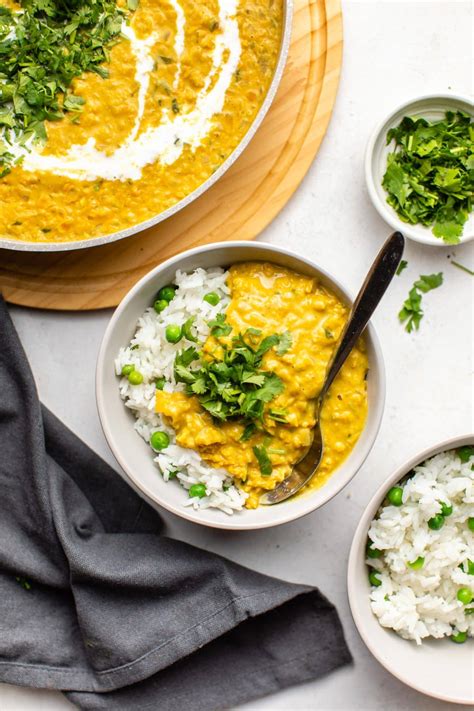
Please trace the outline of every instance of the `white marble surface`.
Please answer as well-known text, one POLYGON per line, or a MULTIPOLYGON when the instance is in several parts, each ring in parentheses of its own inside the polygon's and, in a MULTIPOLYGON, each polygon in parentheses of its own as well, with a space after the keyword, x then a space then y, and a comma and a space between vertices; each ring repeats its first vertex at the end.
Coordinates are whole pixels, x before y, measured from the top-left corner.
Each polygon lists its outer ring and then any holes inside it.
MULTIPOLYGON (((360 640, 352 622, 346 597, 345 571, 349 547, 358 518, 374 490, 394 468, 421 449, 443 438, 472 430, 472 403, 468 394, 472 363, 472 278, 450 265, 448 254, 473 267, 473 250, 467 245, 454 249, 422 248, 410 242, 405 252, 410 266, 392 285, 374 319, 385 355, 388 380, 387 403, 381 431, 368 460, 352 483, 333 501, 309 517, 273 530, 233 533, 207 530, 165 514, 170 534, 274 576, 319 586, 337 606, 356 663, 326 678, 241 707, 252 711, 321 709, 325 711, 404 709, 439 711, 447 705, 421 695, 404 686, 377 664, 360 640), (408 335, 397 322, 397 313, 410 287, 419 274, 443 270, 446 284, 425 297, 426 313, 419 333, 408 335)), ((469 2, 353 0, 344 2, 345 56, 339 95, 328 133, 318 156, 300 189, 275 221, 265 231, 260 239, 302 250, 356 291, 376 250, 389 231, 370 204, 363 179, 363 153, 368 134, 383 115, 402 100, 429 91, 469 92, 472 87, 472 21, 469 2)), ((114 464, 99 426, 94 399, 94 367, 99 344, 111 312, 107 311, 85 314, 60 314, 13 308, 14 319, 34 371, 42 400, 101 455, 114 464)), ((0 684, 1 711, 59 711, 73 707, 58 693, 33 691, 0 684)))

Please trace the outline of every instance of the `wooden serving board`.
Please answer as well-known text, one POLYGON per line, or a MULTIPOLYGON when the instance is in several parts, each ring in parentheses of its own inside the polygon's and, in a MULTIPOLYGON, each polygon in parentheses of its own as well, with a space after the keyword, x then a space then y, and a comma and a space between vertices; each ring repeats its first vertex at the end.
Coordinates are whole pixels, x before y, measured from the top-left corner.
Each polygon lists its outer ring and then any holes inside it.
POLYGON ((171 218, 139 234, 107 245, 69 252, 34 253, 0 250, 0 289, 8 301, 24 306, 62 310, 86 310, 115 306, 138 279, 160 262, 181 251, 205 243, 235 239, 252 240, 275 216, 291 197, 314 159, 326 130, 336 96, 342 60, 342 20, 340 0, 295 0, 292 38, 288 60, 278 93, 261 127, 242 155, 217 183, 199 198, 171 218))

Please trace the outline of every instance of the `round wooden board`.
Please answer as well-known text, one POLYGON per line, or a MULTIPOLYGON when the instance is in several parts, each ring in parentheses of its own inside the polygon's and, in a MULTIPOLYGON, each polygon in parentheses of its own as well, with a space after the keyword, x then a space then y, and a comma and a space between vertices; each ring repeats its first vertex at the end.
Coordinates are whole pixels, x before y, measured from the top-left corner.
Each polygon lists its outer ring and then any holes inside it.
POLYGON ((223 177, 208 191, 176 215, 152 228, 129 238, 103 246, 69 252, 37 253, 0 250, 0 289, 7 301, 24 306, 62 310, 86 310, 115 306, 138 279, 160 262, 181 251, 205 243, 234 239, 253 239, 270 222, 289 199, 300 183, 316 154, 326 130, 336 96, 342 59, 342 20, 340 0, 295 0, 292 39, 287 65, 276 97, 268 114, 258 132, 242 155, 223 177))

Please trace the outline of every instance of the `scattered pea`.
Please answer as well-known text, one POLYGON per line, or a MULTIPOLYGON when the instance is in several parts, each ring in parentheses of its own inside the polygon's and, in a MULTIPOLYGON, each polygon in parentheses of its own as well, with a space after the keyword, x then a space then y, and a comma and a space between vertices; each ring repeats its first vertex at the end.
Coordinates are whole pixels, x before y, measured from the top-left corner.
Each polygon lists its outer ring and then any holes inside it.
POLYGON ((165 377, 160 377, 155 380, 155 385, 156 389, 161 390, 163 390, 165 385, 166 381, 165 377))
POLYGON ((381 585, 381 580, 380 580, 376 571, 371 570, 369 573, 369 581, 372 585, 377 587, 381 585))
POLYGON ((210 292, 204 296, 203 300, 210 304, 210 305, 215 306, 220 302, 220 298, 216 292, 210 292))
POLYGON ((164 300, 168 302, 172 301, 175 295, 175 292, 177 288, 175 285, 171 284, 163 287, 159 290, 157 296, 158 300, 164 300))
POLYGON ((128 374, 128 379, 131 385, 138 385, 142 383, 143 381, 143 376, 139 371, 133 370, 128 374))
POLYGON ((159 299, 154 302, 154 309, 157 313, 161 313, 166 308, 167 308, 169 302, 167 300, 163 299, 159 299))
POLYGON ((168 479, 170 480, 176 478, 178 471, 176 470, 172 471, 171 470, 168 474, 168 479))
POLYGON ((403 491, 402 487, 397 486, 391 488, 388 492, 387 497, 390 503, 395 506, 398 507, 402 505, 402 499, 403 491))
POLYGON ((155 431, 150 438, 150 445, 154 450, 159 451, 165 449, 169 445, 170 441, 169 437, 167 433, 163 431, 155 431))
POLYGON ((438 514, 428 520, 428 525, 431 530, 440 530, 444 524, 445 520, 444 521, 444 517, 442 514, 438 514))
POLYGON ((377 549, 373 546, 373 543, 369 542, 366 549, 367 557, 373 559, 378 558, 381 556, 382 552, 381 550, 377 549))
POLYGON ((189 488, 189 492, 188 492, 190 497, 196 497, 201 498, 205 496, 206 496, 206 487, 204 484, 198 483, 199 484, 194 484, 189 488))
POLYGON ((443 502, 441 504, 441 514, 445 517, 452 515, 453 509, 452 505, 449 505, 443 502))
POLYGON ((122 368, 121 373, 122 375, 127 376, 135 369, 133 364, 125 364, 122 368))
POLYGON ((425 559, 421 556, 419 556, 416 560, 407 563, 407 566, 411 568, 413 570, 418 570, 422 568, 424 564, 425 559))
POLYGON ((467 523, 469 530, 474 531, 474 517, 469 517, 467 521, 467 523))
POLYGON ((169 324, 166 328, 165 332, 166 340, 171 343, 176 343, 180 341, 182 337, 182 329, 179 325, 173 324, 169 324))
POLYGON ((467 638, 467 632, 458 632, 456 633, 451 635, 450 638, 453 642, 460 644, 465 642, 467 638))
POLYGON ((457 598, 463 605, 467 605, 470 604, 473 598, 473 594, 471 590, 467 587, 463 587, 458 590, 457 594, 457 598))

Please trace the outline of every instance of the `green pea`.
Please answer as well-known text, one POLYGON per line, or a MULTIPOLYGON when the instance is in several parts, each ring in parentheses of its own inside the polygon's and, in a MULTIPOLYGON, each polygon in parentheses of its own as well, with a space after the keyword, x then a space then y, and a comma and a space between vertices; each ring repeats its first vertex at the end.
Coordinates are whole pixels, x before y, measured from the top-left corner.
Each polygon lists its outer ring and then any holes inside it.
POLYGON ((154 450, 159 451, 164 449, 170 444, 170 439, 167 433, 163 431, 155 431, 150 438, 150 445, 154 450))
POLYGON ((169 324, 166 328, 165 332, 166 340, 171 343, 176 343, 180 341, 182 337, 182 329, 179 325, 173 324, 169 324))
POLYGON ((160 300, 164 300, 168 302, 172 301, 175 295, 175 292, 177 288, 175 285, 171 284, 163 287, 158 291, 157 298, 160 300))
POLYGON ((134 371, 134 365, 132 364, 125 364, 122 368, 121 373, 122 375, 127 376, 133 371, 134 371))
POLYGON ((203 299, 205 301, 211 305, 213 306, 217 305, 220 301, 220 299, 219 295, 215 292, 210 292, 204 296, 203 299))
POLYGON ((457 599, 464 605, 469 605, 473 598, 473 594, 471 590, 467 587, 463 587, 458 590, 457 595, 457 599))
POLYGON ((418 570, 422 568, 424 564, 425 559, 421 556, 419 556, 416 560, 407 563, 407 566, 414 570, 418 570))
POLYGON ((460 644, 465 642, 467 638, 467 632, 458 632, 456 633, 451 635, 450 638, 453 642, 460 644))
POLYGON ((382 551, 378 549, 376 549, 373 545, 373 543, 369 542, 366 549, 367 557, 373 559, 378 558, 382 555, 382 551))
POLYGON ((161 390, 163 390, 166 382, 165 376, 164 378, 163 376, 158 378, 155 381, 155 385, 156 389, 161 390))
POLYGON ((171 470, 168 474, 168 479, 170 480, 176 478, 178 471, 176 470, 172 471, 171 470))
POLYGON ((474 517, 469 517, 467 521, 467 523, 469 530, 474 531, 474 517))
POLYGON ((449 505, 443 502, 441 504, 441 514, 445 517, 452 515, 453 509, 452 505, 449 505))
POLYGON ((163 299, 159 299, 154 302, 154 310, 158 313, 160 313, 166 309, 169 303, 167 300, 163 299))
POLYGON ((469 559, 467 561, 467 573, 470 575, 474 575, 474 561, 473 561, 469 559))
POLYGON ((133 370, 128 374, 128 379, 131 385, 138 385, 142 383, 143 381, 143 376, 139 371, 133 370))
POLYGON ((377 572, 373 570, 372 569, 369 573, 369 581, 372 585, 377 587, 381 585, 382 584, 377 572))
POLYGON ((402 505, 402 499, 403 491, 402 487, 397 486, 391 488, 388 492, 387 497, 390 503, 395 506, 398 507, 402 505))
POLYGON ((206 496, 206 486, 203 484, 199 483, 192 485, 189 489, 189 497, 196 497, 201 498, 205 496, 206 496))
POLYGON ((438 514, 428 520, 428 525, 431 530, 440 530, 444 524, 445 520, 443 515, 442 514, 438 514))

